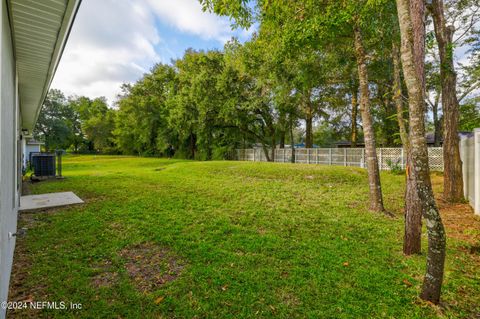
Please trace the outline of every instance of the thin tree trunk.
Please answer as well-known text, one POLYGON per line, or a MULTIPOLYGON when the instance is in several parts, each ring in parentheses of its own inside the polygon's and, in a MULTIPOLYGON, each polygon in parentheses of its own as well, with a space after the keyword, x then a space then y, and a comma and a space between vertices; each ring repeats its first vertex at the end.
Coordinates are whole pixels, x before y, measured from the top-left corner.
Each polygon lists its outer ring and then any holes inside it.
POLYGON ((294 138, 293 129, 294 129, 293 124, 293 116, 294 115, 290 114, 290 135, 291 153, 291 163, 295 163, 295 155, 296 157, 295 150, 294 138))
POLYGON ((280 136, 279 147, 280 149, 284 149, 285 147, 285 142, 286 134, 285 130, 281 130, 283 131, 280 131, 280 136))
POLYGON ((357 98, 358 92, 358 86, 354 84, 352 92, 351 105, 352 108, 351 113, 351 146, 352 148, 357 147, 357 143, 358 131, 357 126, 358 106, 358 102, 357 98))
POLYGON ((190 136, 190 159, 195 159, 196 141, 196 135, 193 133, 191 133, 190 136))
POLYGON ((397 44, 394 42, 392 46, 392 56, 394 68, 394 73, 393 100, 394 98, 397 114, 397 119, 399 127, 401 141, 403 146, 404 151, 408 150, 408 132, 404 116, 405 111, 402 98, 401 77, 401 71, 400 52, 397 44))
POLYGON ((271 161, 274 162, 275 160, 276 143, 276 140, 275 131, 273 131, 271 137, 271 161))
POLYGON ((440 60, 440 78, 442 90, 443 123, 444 127, 443 134, 444 140, 443 144, 444 164, 444 199, 453 202, 458 202, 464 200, 463 187, 462 165, 460 157, 458 132, 459 110, 459 105, 456 94, 456 74, 453 61, 453 42, 454 26, 447 26, 445 21, 443 0, 433 0, 429 8, 433 18, 435 33, 438 45, 440 60))
POLYGON ((425 118, 425 91, 423 66, 424 68, 424 51, 420 54, 417 50, 424 50, 422 44, 425 38, 425 27, 423 21, 425 5, 424 0, 396 0, 402 41, 401 56, 405 81, 409 95, 409 143, 411 162, 411 168, 408 172, 415 180, 420 202, 424 205, 423 213, 426 220, 428 239, 427 269, 421 293, 421 298, 436 304, 439 302, 444 268, 446 239, 443 224, 434 199, 429 172, 427 147, 426 143, 424 122, 425 118))
POLYGON ((365 142, 366 161, 368 173, 370 196, 370 210, 381 212, 385 212, 383 202, 378 163, 376 152, 376 147, 375 138, 370 108, 370 94, 368 84, 368 75, 366 63, 366 54, 364 48, 360 31, 357 26, 354 30, 355 42, 355 47, 359 80, 360 92, 360 111, 362 119, 365 142))
POLYGON ((267 157, 267 161, 271 161, 273 162, 275 158, 276 140, 276 131, 271 121, 270 120, 267 124, 268 134, 269 132, 270 138, 270 155, 271 156, 267 157))
POLYGON ((271 161, 267 146, 263 143, 262 144, 262 148, 264 152, 267 162, 270 162, 271 161))
POLYGON ((438 117, 438 108, 439 104, 440 92, 438 92, 438 93, 433 104, 432 105, 432 109, 434 125, 434 146, 436 147, 440 147, 441 145, 441 134, 442 136, 441 127, 441 123, 438 117))
POLYGON ((305 102, 306 120, 305 118, 306 126, 305 148, 312 148, 313 146, 313 109, 312 104, 310 100, 310 92, 305 102))
POLYGON ((281 112, 279 113, 278 124, 278 128, 277 128, 279 140, 279 147, 280 149, 284 149, 285 147, 286 131, 287 127, 287 116, 286 112, 281 112))
POLYGON ((392 53, 394 69, 394 75, 393 98, 395 102, 397 117, 404 155, 406 158, 406 165, 407 169, 406 180, 405 203, 405 218, 404 233, 403 252, 405 255, 420 254, 421 252, 422 212, 422 205, 418 196, 415 180, 412 174, 409 174, 411 160, 408 133, 403 113, 404 109, 401 91, 401 68, 399 54, 400 54, 398 46, 394 42, 392 49, 392 53))
MULTIPOLYGON (((389 118, 395 115, 396 112, 395 107, 395 103, 393 103, 393 98, 392 100, 387 88, 390 86, 384 85, 379 85, 377 94, 380 100, 381 98, 386 118, 389 118)), ((395 144, 395 133, 397 133, 397 129, 393 121, 385 121, 382 126, 383 126, 384 138, 381 145, 385 147, 390 147, 395 144)))
POLYGON ((212 133, 210 128, 208 128, 208 133, 207 131, 208 137, 207 149, 206 160, 208 161, 212 160, 213 154, 212 146, 213 142, 213 138, 212 133))

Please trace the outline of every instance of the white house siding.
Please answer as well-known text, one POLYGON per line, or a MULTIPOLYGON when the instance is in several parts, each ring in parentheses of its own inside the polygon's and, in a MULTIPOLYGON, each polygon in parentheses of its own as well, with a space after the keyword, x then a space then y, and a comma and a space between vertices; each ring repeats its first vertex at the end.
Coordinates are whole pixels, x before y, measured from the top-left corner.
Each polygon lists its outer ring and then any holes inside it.
POLYGON ((27 163, 29 162, 30 158, 30 153, 34 152, 32 153, 40 152, 41 148, 41 145, 37 144, 29 145, 27 142, 25 146, 24 159, 24 167, 27 167, 27 163))
MULTIPOLYGON (((19 161, 17 161, 19 140, 19 110, 17 100, 15 62, 13 52, 11 33, 7 11, 6 1, 1 1, 1 33, 0 69, 1 73, 0 82, 0 182, 0 302, 7 300, 8 294, 8 287, 15 243, 15 238, 10 238, 9 233, 16 233, 17 214, 19 199, 19 178, 18 173, 19 165, 19 161)), ((0 318, 4 318, 5 314, 5 309, 0 309, 0 318)))
POLYGON ((460 143, 460 152, 463 165, 463 173, 464 191, 465 197, 469 202, 477 215, 480 215, 480 128, 476 128, 473 133, 473 136, 465 137, 461 138, 460 143))

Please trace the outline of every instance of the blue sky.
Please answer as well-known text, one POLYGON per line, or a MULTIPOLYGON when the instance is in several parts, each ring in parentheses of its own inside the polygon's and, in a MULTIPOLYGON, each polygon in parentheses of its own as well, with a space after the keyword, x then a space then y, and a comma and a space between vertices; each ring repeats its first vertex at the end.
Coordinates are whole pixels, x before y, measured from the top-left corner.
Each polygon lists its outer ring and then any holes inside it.
POLYGON ((104 96, 113 104, 122 83, 135 82, 157 62, 170 63, 171 59, 179 58, 187 48, 202 49, 222 49, 226 41, 236 36, 243 42, 251 37, 251 30, 232 30, 228 19, 219 17, 213 14, 203 12, 197 0, 83 0, 61 61, 51 87, 61 89, 67 95, 83 95, 91 97, 104 96))

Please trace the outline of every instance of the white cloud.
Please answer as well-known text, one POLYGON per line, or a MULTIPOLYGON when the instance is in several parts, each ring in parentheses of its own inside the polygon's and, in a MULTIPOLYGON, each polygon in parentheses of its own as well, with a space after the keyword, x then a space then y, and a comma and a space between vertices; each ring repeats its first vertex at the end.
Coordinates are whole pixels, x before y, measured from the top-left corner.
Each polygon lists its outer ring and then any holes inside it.
POLYGON ((232 34, 230 24, 228 20, 219 17, 214 14, 202 11, 202 8, 198 0, 181 0, 169 1, 147 0, 151 7, 154 11, 158 18, 184 32, 196 35, 208 40, 213 39, 223 42, 225 42, 230 39, 232 34))
MULTIPOLYGON (((157 62, 168 62, 161 53, 172 55, 168 43, 162 42, 162 36, 156 28, 156 21, 167 25, 181 33, 193 35, 206 40, 213 40, 218 42, 220 46, 234 34, 228 20, 202 11, 198 0, 115 0, 83 0, 52 86, 61 90, 67 95, 83 95, 91 97, 106 96, 110 103, 114 101, 122 83, 135 81, 151 68, 157 62)), ((240 32, 241 37, 247 37, 246 32, 240 32)))
POLYGON ((145 6, 139 5, 130 0, 117 1, 111 0, 98 1, 88 0, 83 2, 79 11, 63 56, 56 74, 52 87, 61 89, 68 95, 76 94, 94 97, 102 95, 113 101, 122 83, 135 81, 147 70, 144 69, 160 59, 155 50, 155 45, 159 43, 160 37, 155 27, 154 18, 145 6))

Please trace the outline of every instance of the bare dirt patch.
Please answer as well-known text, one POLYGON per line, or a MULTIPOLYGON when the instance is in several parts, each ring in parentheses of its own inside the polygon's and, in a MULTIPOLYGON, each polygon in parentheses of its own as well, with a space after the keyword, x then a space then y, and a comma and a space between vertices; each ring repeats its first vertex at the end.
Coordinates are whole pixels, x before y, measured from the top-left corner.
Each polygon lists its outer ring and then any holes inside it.
POLYGON ((147 293, 151 292, 155 290, 169 282, 173 281, 178 278, 185 266, 185 262, 169 249, 152 243, 144 243, 125 248, 119 254, 126 259, 125 267, 130 277, 140 291, 147 293))
POLYGON ((112 270, 112 264, 110 260, 107 260, 100 264, 99 264, 95 267, 98 272, 98 274, 93 277, 92 280, 92 285, 97 288, 109 288, 111 287, 117 282, 118 278, 118 273, 112 270))

